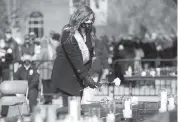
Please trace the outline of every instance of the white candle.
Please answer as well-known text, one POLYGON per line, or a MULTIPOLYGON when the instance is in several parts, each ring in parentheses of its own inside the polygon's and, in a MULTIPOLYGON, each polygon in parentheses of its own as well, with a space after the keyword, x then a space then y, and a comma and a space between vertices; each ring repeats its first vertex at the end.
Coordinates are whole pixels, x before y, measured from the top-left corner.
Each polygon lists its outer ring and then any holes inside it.
POLYGON ((163 90, 161 93, 161 102, 163 102, 167 103, 167 90, 163 90))
POLYGON ((34 122, 43 122, 44 120, 40 114, 39 113, 35 115, 34 122))
POLYGON ((107 115, 106 122, 115 122, 115 115, 112 113, 111 113, 107 115))
POLYGON ((70 100, 69 103, 69 113, 70 115, 73 119, 73 121, 79 121, 80 119, 80 110, 81 112, 80 105, 80 100, 77 98, 73 98, 75 99, 70 99, 72 100, 68 99, 70 100))
POLYGON ((124 104, 125 110, 130 110, 131 103, 130 100, 126 100, 124 104))
POLYGON ((92 122, 99 122, 99 118, 98 120, 97 116, 93 116, 92 118, 92 122))
POLYGON ((176 109, 175 108, 174 98, 172 97, 171 97, 167 100, 169 101, 168 108, 169 111, 176 109))
POLYGON ((47 113, 48 111, 47 122, 55 122, 56 120, 56 116, 55 107, 54 106, 50 106, 49 105, 48 109, 47 113))
POLYGON ((124 118, 132 118, 132 110, 123 110, 123 114, 124 118))

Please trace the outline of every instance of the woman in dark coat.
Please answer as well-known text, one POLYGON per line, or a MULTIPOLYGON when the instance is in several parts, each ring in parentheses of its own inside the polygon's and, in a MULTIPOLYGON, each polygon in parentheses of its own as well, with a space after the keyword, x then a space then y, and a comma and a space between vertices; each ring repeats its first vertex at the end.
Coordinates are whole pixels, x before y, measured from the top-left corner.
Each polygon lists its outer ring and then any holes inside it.
POLYGON ((64 26, 61 39, 61 44, 58 46, 57 51, 57 58, 55 59, 52 74, 52 92, 55 93, 59 93, 63 96, 63 100, 64 106, 67 106, 67 97, 70 96, 81 96, 81 98, 83 93, 82 90, 86 87, 88 87, 95 88, 99 86, 99 83, 95 83, 93 79, 91 78, 89 74, 89 70, 91 67, 92 62, 92 58, 94 54, 94 49, 93 51, 94 45, 94 35, 92 31, 92 25, 94 21, 94 14, 92 10, 87 6, 83 6, 80 8, 71 16, 70 21, 68 25, 64 26))

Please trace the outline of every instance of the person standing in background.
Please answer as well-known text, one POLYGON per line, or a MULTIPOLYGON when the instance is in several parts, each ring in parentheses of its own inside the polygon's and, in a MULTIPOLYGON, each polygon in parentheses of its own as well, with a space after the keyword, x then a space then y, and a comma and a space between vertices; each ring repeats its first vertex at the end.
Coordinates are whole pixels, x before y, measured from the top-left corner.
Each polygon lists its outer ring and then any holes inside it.
POLYGON ((31 41, 30 40, 28 35, 26 35, 25 38, 24 44, 23 44, 21 49, 22 55, 26 53, 31 54, 29 55, 33 56, 35 52, 34 51, 34 47, 35 49, 34 43, 31 41))
POLYGON ((33 108, 37 105, 38 91, 39 79, 39 75, 36 68, 33 67, 31 63, 32 61, 32 56, 29 54, 24 54, 22 57, 22 59, 23 63, 21 67, 18 68, 17 72, 15 72, 14 77, 15 80, 27 80, 28 82, 29 91, 28 94, 30 109, 30 113, 34 112, 33 111, 33 108))
MULTIPOLYGON (((101 80, 106 78, 106 75, 108 75, 109 71, 108 57, 109 53, 107 49, 107 44, 104 44, 106 43, 102 40, 96 39, 95 44, 95 58, 91 68, 90 72, 96 74, 97 76, 97 82, 99 82, 101 80)), ((94 28, 94 32, 96 36, 96 31, 94 28)))
MULTIPOLYGON (((51 39, 47 38, 43 38, 45 39, 42 39, 41 44, 41 50, 39 54, 37 55, 37 59, 35 60, 38 60, 37 63, 40 73, 40 77, 43 85, 43 90, 44 94, 48 94, 50 93, 51 81, 51 77, 53 65, 53 61, 56 57, 56 48, 58 44, 52 41, 54 41, 54 40, 50 38, 51 39), (55 44, 57 45, 54 45, 55 44)), ((51 101, 51 96, 47 95, 44 96, 45 102, 45 104, 49 104, 51 101)))

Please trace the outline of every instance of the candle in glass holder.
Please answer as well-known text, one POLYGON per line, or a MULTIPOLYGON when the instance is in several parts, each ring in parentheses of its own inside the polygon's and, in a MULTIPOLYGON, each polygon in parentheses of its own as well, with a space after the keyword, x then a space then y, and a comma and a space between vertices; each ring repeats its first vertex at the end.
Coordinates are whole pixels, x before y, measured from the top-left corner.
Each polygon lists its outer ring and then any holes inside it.
POLYGON ((160 107, 159 112, 166 112, 167 110, 167 90, 165 89, 161 91, 161 96, 160 103, 160 107))
POLYGON ((124 108, 123 113, 124 118, 132 118, 132 110, 125 110, 124 108))
POLYGON ((48 106, 47 113, 48 113, 47 116, 48 114, 47 118, 47 122, 55 122, 56 120, 56 114, 55 107, 53 106, 48 106))
POLYGON ((69 97, 69 114, 73 119, 73 121, 79 121, 80 119, 81 112, 80 103, 80 98, 78 97, 69 97))
POLYGON ((131 107, 131 101, 130 100, 126 100, 124 104, 125 111, 126 110, 131 110, 130 105, 131 107))
POLYGON ((108 115, 107 113, 106 122, 115 122, 115 115, 113 113, 109 113, 108 115))
POLYGON ((131 105, 131 100, 129 99, 127 99, 124 104, 124 108, 123 113, 124 118, 132 118, 132 114, 131 105))
POLYGON ((44 120, 40 114, 41 113, 37 113, 34 118, 34 122, 43 122, 44 120))
POLYGON ((162 90, 161 93, 161 102, 166 102, 167 104, 167 90, 165 89, 166 90, 162 90))

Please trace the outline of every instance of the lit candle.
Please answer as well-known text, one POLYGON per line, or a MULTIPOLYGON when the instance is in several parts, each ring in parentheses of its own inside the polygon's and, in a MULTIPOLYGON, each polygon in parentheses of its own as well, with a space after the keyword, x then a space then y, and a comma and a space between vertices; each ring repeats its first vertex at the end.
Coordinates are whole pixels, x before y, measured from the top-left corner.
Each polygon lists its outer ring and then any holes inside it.
POLYGON ((115 122, 115 115, 113 113, 110 113, 107 115, 106 122, 115 122))

